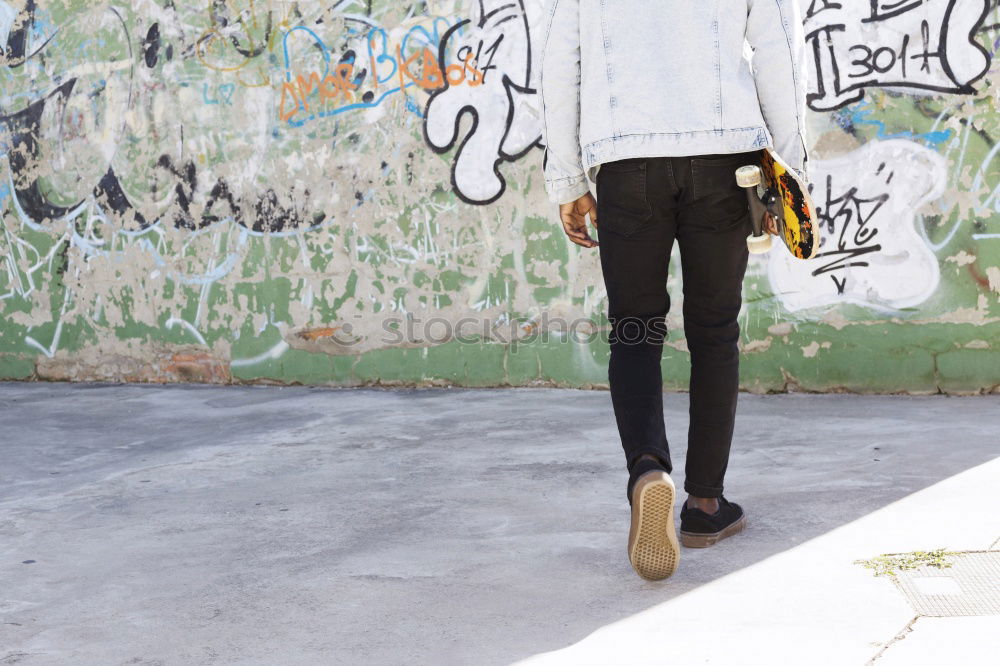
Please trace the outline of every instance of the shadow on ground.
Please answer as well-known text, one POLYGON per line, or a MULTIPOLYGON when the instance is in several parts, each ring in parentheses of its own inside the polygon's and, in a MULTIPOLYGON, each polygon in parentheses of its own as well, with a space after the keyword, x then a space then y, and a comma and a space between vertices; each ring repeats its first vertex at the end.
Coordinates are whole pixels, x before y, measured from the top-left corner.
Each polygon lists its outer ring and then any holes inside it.
MULTIPOLYGON (((221 662, 314 663, 503 664, 575 643, 594 631, 799 544, 996 456, 1000 397, 743 396, 725 495, 747 507, 750 525, 744 534, 706 550, 685 550, 678 574, 661 584, 642 581, 631 570, 625 552, 628 524, 624 463, 607 392, 542 389, 442 389, 410 390, 0 383, 0 663, 210 663, 221 662)), ((687 395, 667 394, 665 410, 678 487, 683 481, 687 395)))

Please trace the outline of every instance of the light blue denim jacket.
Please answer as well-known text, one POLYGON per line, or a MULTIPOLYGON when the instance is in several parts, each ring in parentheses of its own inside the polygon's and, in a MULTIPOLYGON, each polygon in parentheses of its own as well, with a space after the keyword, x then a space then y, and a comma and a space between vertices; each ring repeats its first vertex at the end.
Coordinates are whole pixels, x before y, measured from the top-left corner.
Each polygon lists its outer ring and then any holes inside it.
POLYGON ((797 0, 550 0, 541 51, 539 81, 543 120, 545 186, 550 200, 559 203, 571 202, 588 191, 601 163, 625 158, 745 152, 766 146, 773 147, 787 163, 808 178, 805 130, 806 93, 805 42, 797 0))

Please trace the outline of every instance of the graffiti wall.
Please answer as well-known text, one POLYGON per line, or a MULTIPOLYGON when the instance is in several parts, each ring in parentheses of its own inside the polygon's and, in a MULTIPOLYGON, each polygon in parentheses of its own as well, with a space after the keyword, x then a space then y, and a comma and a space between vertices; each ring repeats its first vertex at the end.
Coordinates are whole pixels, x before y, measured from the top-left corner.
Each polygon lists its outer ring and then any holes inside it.
MULTIPOLYGON (((597 252, 568 243, 544 192, 536 63, 549 0, 310 1, 193 0, 0 0, 0 378, 163 381, 599 386, 607 383, 606 299, 597 252)), ((818 390, 965 392, 1000 390, 1000 67, 1000 11, 995 0, 850 1, 801 0, 809 49, 811 174, 824 237, 819 256, 803 263, 779 249, 750 261, 742 315, 743 385, 753 391, 818 390)), ((668 388, 685 388, 688 359, 680 318, 680 276, 669 281, 674 302, 663 366, 668 388)))

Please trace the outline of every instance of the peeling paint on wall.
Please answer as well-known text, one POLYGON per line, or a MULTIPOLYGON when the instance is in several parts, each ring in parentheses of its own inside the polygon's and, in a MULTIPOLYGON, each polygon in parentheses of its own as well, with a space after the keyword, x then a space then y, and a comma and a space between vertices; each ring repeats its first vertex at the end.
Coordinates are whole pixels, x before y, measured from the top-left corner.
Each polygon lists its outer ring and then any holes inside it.
MULTIPOLYGON (((316 2, 249 0, 104 2, 0 0, 0 377, 230 382, 531 384, 606 385, 606 301, 597 253, 569 244, 543 191, 535 60, 546 0, 391 2, 381 0, 316 2)), ((750 263, 742 313, 744 386, 750 390, 981 391, 1000 388, 1000 86, 995 52, 1000 44, 1000 8, 986 0, 927 0, 921 3, 802 3, 812 61, 810 92, 813 194, 823 219, 824 239, 819 258, 797 263, 777 250, 750 263)), ((664 377, 673 389, 686 386, 687 348, 682 336, 680 277, 674 276, 664 377)))

